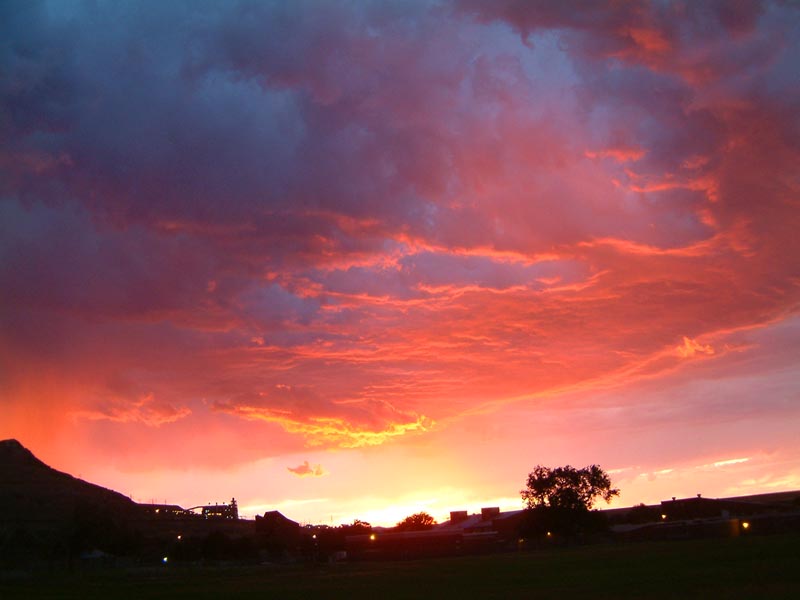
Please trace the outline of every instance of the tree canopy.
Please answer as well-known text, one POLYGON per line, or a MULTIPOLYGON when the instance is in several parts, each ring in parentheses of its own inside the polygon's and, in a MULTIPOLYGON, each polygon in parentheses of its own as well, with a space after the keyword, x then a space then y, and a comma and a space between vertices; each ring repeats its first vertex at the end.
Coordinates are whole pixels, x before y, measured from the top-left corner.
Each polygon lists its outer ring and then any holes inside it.
POLYGON ((397 524, 396 529, 399 531, 418 531, 428 529, 437 523, 432 516, 425 512, 420 512, 409 516, 397 524))
POLYGON ((372 531, 372 527, 370 523, 359 519, 355 519, 352 524, 344 524, 339 527, 340 530, 344 532, 345 535, 355 535, 364 534, 368 533, 372 531))
POLYGON ((608 502, 619 494, 619 490, 612 487, 610 476, 598 465, 592 465, 579 469, 569 466, 550 468, 537 465, 527 478, 526 488, 521 491, 521 496, 529 509, 544 507, 584 511, 590 510, 598 497, 608 502))

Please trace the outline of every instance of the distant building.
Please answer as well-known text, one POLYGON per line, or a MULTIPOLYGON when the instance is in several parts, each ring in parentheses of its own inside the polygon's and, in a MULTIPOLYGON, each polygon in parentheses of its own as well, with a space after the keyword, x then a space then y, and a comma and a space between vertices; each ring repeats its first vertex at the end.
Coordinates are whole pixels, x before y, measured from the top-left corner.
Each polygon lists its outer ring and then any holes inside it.
POLYGON ((755 500, 751 498, 745 499, 733 498, 719 499, 704 498, 699 494, 695 497, 679 499, 674 498, 661 502, 661 512, 665 520, 676 520, 697 519, 719 517, 725 518, 733 516, 751 516, 757 514, 772 514, 797 509, 789 505, 755 500))
POLYGON ((255 520, 255 528, 256 536, 265 554, 265 558, 271 560, 282 560, 289 559, 293 556, 298 556, 302 554, 303 535, 300 525, 277 511, 269 511, 264 513, 263 517, 256 515, 255 520))
POLYGON ((262 516, 256 515, 255 520, 255 529, 257 534, 269 537, 288 538, 294 539, 300 537, 300 524, 288 518, 278 511, 268 511, 262 516))
POLYGON ((346 536, 347 555, 356 560, 371 559, 375 560, 412 558, 493 552, 501 550, 516 549, 518 536, 517 531, 523 514, 522 510, 501 513, 498 507, 482 508, 479 514, 469 515, 467 511, 451 511, 449 520, 422 531, 375 531, 371 534, 346 536))
POLYGON ((238 506, 234 497, 229 504, 218 504, 202 506, 201 509, 201 515, 204 519, 211 520, 238 520, 238 506))
POLYGON ((687 498, 674 498, 663 501, 658 505, 634 507, 627 509, 615 509, 611 528, 616 539, 627 540, 680 539, 707 537, 733 537, 745 534, 766 534, 800 530, 800 492, 796 491, 716 499, 699 496, 687 498), (635 510, 639 516, 650 515, 650 519, 631 518, 635 510))
POLYGON ((139 504, 137 505, 144 515, 154 518, 165 519, 169 519, 173 518, 191 516, 191 512, 177 505, 165 504, 153 504, 139 504))
MULTIPOLYGON (((633 540, 679 539, 777 533, 788 531, 800 531, 800 492, 789 492, 720 499, 697 497, 668 500, 656 505, 597 511, 607 517, 611 524, 610 531, 601 539, 633 540), (631 519, 632 513, 644 513, 645 520, 631 519)), ((500 512, 497 507, 488 507, 475 514, 462 510, 451 511, 450 519, 423 531, 373 530, 370 534, 350 535, 345 538, 348 558, 355 560, 383 560, 520 550, 557 545, 564 542, 548 532, 539 539, 526 537, 521 533, 523 524, 529 513, 525 510, 500 512)))

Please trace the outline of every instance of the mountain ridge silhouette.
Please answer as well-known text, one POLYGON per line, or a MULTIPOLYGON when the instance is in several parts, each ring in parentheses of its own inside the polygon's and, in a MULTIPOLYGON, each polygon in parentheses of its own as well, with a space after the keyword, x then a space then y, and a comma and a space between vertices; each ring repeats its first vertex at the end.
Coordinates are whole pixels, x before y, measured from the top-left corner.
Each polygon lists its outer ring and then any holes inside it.
POLYGON ((13 525, 65 522, 74 518, 76 511, 99 510, 131 517, 139 513, 138 505, 128 497, 116 491, 88 482, 52 468, 39 459, 16 439, 0 440, 0 524, 13 525))

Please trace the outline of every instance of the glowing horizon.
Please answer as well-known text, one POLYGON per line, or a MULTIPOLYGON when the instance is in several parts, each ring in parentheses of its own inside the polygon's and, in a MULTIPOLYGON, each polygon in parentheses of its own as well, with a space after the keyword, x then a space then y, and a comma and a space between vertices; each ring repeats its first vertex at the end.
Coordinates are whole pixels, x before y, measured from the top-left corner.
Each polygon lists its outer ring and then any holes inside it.
POLYGON ((680 496, 726 496, 800 488, 800 240, 800 144, 796 66, 800 60, 800 8, 784 3, 599 2, 578 10, 567 3, 447 0, 391 5, 379 2, 172 3, 158 8, 123 2, 105 6, 44 0, 9 4, 0 9, 6 51, 0 61, 0 438, 16 438, 53 467, 132 496, 189 505, 236 497, 245 512, 278 506, 295 521, 393 523, 421 509, 441 519, 450 511, 511 504, 533 465, 601 464, 622 491, 616 507, 680 496))

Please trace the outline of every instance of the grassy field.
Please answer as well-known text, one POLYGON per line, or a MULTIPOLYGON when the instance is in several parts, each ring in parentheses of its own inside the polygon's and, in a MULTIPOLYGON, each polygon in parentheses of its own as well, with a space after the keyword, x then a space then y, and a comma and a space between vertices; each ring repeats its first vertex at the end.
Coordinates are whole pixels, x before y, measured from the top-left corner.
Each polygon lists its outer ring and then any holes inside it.
POLYGON ((800 535, 776 536, 564 548, 514 554, 461 557, 415 561, 280 567, 195 568, 172 565, 161 568, 28 576, 0 579, 0 598, 312 598, 384 599, 401 598, 678 598, 800 598, 800 535))

